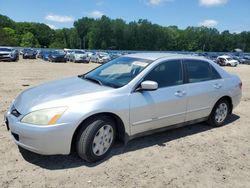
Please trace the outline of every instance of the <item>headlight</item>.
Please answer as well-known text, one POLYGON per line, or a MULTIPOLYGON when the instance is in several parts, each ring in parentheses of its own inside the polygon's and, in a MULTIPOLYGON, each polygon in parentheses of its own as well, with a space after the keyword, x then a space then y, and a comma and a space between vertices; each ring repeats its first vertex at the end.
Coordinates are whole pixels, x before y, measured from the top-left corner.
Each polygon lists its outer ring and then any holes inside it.
POLYGON ((56 124, 56 123, 58 120, 63 114, 66 110, 68 108, 64 107, 60 107, 58 108, 53 108, 40 110, 32 112, 28 114, 21 119, 21 122, 30 124, 39 125, 51 125, 56 124))

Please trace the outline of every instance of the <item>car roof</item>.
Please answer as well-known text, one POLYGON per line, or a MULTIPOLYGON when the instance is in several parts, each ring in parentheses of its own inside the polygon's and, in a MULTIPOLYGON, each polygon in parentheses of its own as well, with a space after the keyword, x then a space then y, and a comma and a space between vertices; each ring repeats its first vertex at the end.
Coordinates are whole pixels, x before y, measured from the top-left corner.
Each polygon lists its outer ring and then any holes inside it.
POLYGON ((231 57, 227 55, 222 55, 224 56, 220 56, 217 58, 231 58, 231 57))
POLYGON ((204 60, 204 59, 207 60, 204 57, 188 55, 173 53, 137 53, 133 54, 128 54, 123 56, 127 57, 131 57, 135 58, 146 59, 154 61, 158 59, 165 58, 170 58, 174 57, 181 58, 190 58, 204 60))
POLYGON ((1 49, 11 49, 11 50, 15 48, 10 47, 0 46, 1 49))

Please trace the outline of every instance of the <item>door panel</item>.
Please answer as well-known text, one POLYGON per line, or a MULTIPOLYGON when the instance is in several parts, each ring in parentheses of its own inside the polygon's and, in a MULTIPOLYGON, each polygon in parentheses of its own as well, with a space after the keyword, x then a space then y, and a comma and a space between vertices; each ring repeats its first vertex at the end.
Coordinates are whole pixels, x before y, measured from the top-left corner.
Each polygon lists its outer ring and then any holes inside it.
POLYGON ((208 117, 213 107, 214 103, 219 97, 219 93, 223 86, 223 82, 220 76, 212 66, 208 62, 200 60, 185 60, 184 62, 187 72, 187 83, 188 81, 187 88, 188 93, 187 100, 187 116, 185 121, 188 121, 206 117, 208 117))
POLYGON ((208 81, 199 83, 192 83, 187 85, 188 87, 187 92, 188 90, 187 109, 187 116, 185 121, 188 121, 206 117, 209 116, 210 113, 213 107, 212 105, 214 104, 215 100, 219 98, 219 90, 221 90, 222 86, 222 80, 210 80, 212 81, 208 81))
POLYGON ((159 128, 174 124, 181 123, 184 121, 186 112, 187 99, 186 95, 187 90, 187 86, 182 84, 184 83, 182 67, 182 62, 179 60, 173 60, 169 61, 163 62, 157 65, 145 76, 144 80, 148 80, 157 82, 159 87, 156 91, 147 91, 135 92, 131 94, 130 99, 130 118, 131 130, 132 134, 136 134, 142 132, 159 128))
POLYGON ((150 91, 136 92, 131 94, 130 99, 130 114, 131 130, 132 134, 136 134, 142 132, 159 128, 165 127, 167 126, 184 122, 186 114, 187 98, 185 92, 187 91, 186 85, 182 85, 178 86, 163 88, 154 91, 150 91), (176 95, 176 93, 180 93, 182 90, 184 93, 182 96, 180 94, 176 95))

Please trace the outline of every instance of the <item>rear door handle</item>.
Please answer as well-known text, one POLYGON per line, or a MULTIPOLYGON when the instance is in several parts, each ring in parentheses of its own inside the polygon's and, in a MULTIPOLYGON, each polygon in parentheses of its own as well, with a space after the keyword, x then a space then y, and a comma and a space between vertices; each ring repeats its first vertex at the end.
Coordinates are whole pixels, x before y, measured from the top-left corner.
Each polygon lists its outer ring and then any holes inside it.
POLYGON ((214 88, 219 89, 223 86, 222 85, 217 83, 215 85, 214 83, 214 88))
POLYGON ((186 95, 186 91, 181 91, 179 90, 175 92, 175 96, 181 97, 185 95, 186 95))

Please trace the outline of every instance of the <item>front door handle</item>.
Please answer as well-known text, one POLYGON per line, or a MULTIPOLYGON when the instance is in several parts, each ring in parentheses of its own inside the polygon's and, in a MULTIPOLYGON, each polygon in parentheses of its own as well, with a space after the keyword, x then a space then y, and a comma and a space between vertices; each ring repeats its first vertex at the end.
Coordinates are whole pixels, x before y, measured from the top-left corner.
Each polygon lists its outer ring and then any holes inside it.
POLYGON ((185 95, 186 95, 186 91, 181 91, 179 90, 175 92, 175 96, 181 97, 185 95))

